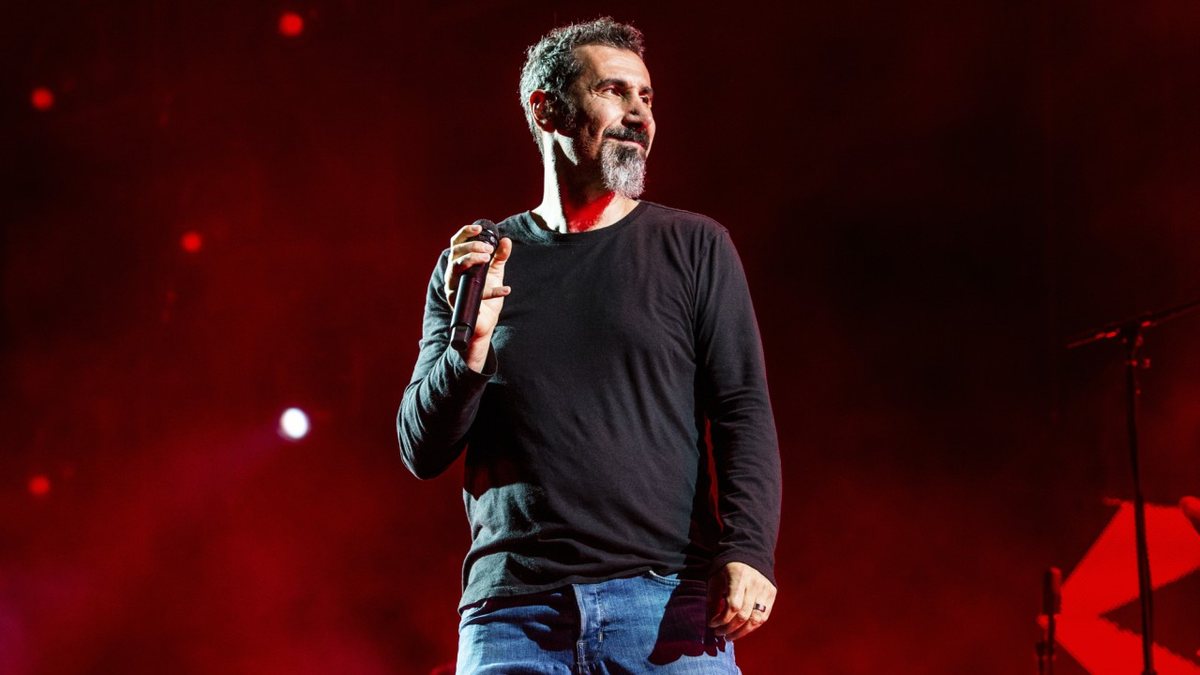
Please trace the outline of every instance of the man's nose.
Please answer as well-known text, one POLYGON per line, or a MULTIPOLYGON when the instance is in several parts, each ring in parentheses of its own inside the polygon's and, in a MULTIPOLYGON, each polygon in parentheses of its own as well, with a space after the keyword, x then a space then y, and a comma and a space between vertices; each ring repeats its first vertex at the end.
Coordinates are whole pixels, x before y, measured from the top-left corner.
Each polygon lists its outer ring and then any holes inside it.
POLYGON ((623 94, 621 98, 627 114, 631 114, 639 116, 650 116, 650 107, 639 92, 633 89, 627 89, 623 94))
POLYGON ((631 102, 626 107, 624 118, 627 125, 635 125, 644 128, 649 126, 653 119, 651 110, 649 105, 636 96, 631 98, 631 102))

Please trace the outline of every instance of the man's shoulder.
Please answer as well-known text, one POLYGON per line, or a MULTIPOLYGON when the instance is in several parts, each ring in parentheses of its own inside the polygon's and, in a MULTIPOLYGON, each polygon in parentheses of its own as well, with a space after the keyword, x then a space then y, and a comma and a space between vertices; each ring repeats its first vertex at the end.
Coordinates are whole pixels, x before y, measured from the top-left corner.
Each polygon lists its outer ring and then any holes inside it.
POLYGON ((502 236, 510 237, 517 243, 532 243, 541 242, 551 239, 551 234, 537 227, 532 218, 528 209, 509 216, 497 222, 497 226, 502 236))
POLYGON ((529 216, 529 211, 525 210, 511 215, 496 223, 502 232, 514 228, 523 228, 529 216))
POLYGON ((654 202, 642 200, 646 208, 646 218, 660 223, 664 225, 691 229, 697 233, 709 236, 726 234, 728 230, 721 223, 706 215, 682 209, 667 206, 654 202))

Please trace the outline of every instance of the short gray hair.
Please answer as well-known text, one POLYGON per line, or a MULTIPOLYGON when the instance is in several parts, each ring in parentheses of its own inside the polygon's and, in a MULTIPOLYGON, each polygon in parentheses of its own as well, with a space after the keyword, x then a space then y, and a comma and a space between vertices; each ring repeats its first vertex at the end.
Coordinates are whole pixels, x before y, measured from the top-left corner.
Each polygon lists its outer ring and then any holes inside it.
POLYGON ((573 105, 565 92, 581 73, 583 68, 574 52, 576 48, 589 45, 602 45, 630 51, 642 58, 645 52, 643 34, 635 27, 617 22, 610 17, 603 17, 592 21, 563 26, 552 30, 527 50, 527 58, 521 70, 519 90, 520 102, 535 142, 539 139, 538 128, 528 104, 529 98, 533 91, 541 89, 560 107, 559 113, 573 113, 573 105))

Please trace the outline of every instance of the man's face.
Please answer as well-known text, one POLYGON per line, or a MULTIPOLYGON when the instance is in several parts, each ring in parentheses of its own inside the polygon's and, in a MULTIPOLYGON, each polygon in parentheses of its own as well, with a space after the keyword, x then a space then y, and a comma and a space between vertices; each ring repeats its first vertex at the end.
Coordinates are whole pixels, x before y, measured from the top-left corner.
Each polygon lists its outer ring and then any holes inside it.
POLYGON ((630 198, 636 198, 642 191, 646 160, 655 134, 655 126, 651 110, 653 95, 649 74, 643 61, 633 52, 606 46, 590 45, 575 49, 583 70, 567 92, 573 112, 560 132, 569 142, 566 148, 569 158, 580 168, 598 171, 607 188, 630 198))

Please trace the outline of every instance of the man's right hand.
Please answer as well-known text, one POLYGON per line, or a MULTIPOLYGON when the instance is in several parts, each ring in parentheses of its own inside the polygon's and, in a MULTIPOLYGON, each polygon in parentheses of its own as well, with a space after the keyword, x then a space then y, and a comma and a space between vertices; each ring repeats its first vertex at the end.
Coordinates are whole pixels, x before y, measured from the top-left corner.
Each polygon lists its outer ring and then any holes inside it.
POLYGON ((473 334, 464 355, 469 368, 482 373, 489 347, 492 333, 497 323, 505 297, 511 292, 511 288, 504 285, 504 266, 511 253, 512 247, 511 239, 505 237, 501 239, 493 257, 493 247, 485 242, 468 240, 481 232, 481 226, 472 224, 460 228, 450 241, 450 255, 444 278, 445 290, 449 305, 453 308, 458 277, 466 270, 481 264, 487 264, 491 260, 484 286, 483 298, 473 334))

